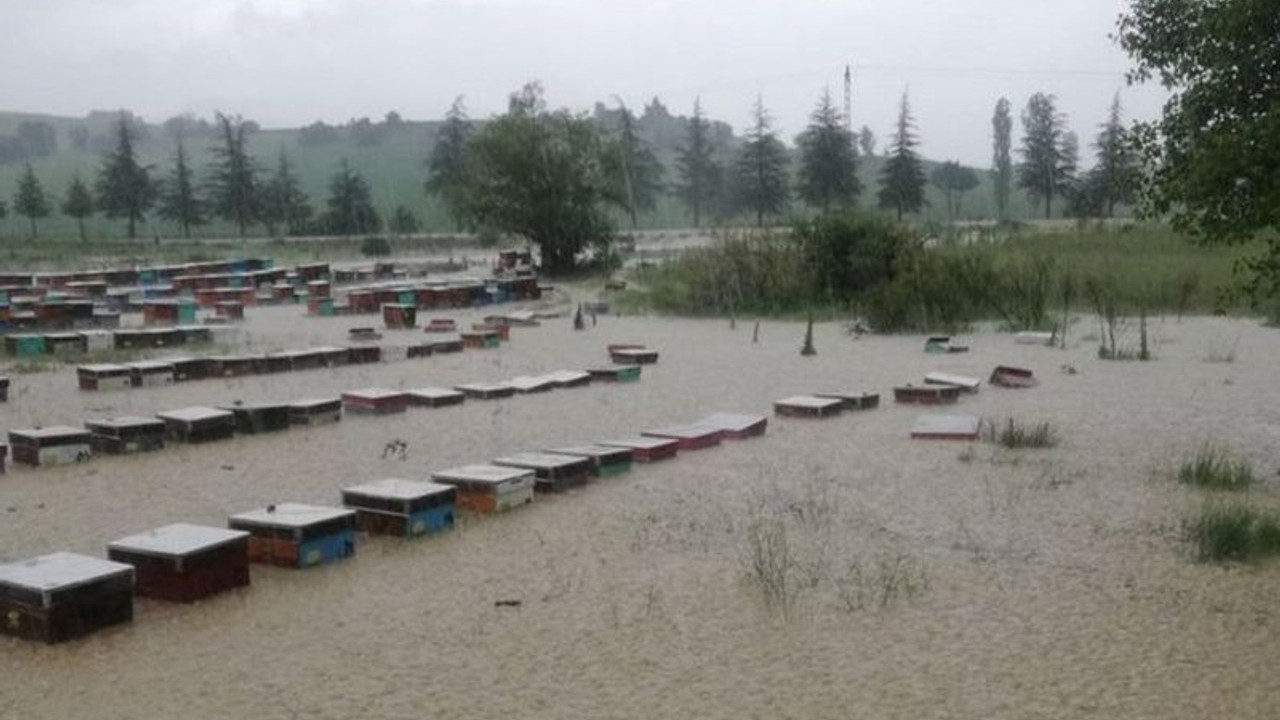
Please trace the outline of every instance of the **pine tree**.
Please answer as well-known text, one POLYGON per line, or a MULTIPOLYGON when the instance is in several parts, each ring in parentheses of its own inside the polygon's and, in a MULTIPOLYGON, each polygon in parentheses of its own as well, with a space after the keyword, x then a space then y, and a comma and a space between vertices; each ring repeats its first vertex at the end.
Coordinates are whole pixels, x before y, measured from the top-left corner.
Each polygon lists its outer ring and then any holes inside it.
POLYGON ((881 186, 878 197, 880 207, 895 210, 900 221, 904 214, 918 212, 926 203, 924 195, 925 176, 920 159, 913 148, 919 143, 914 134, 914 123, 910 114, 907 94, 903 92, 897 126, 881 172, 881 186))
POLYGON ((130 117, 122 113, 116 125, 117 140, 115 150, 107 156, 96 183, 99 207, 109 219, 126 219, 128 223, 128 235, 130 239, 136 238, 136 223, 146 219, 146 213, 155 202, 156 188, 150 176, 150 167, 138 165, 134 150, 135 132, 130 117))
POLYGON ((453 215, 456 228, 460 231, 470 224, 470 219, 462 216, 456 209, 466 205, 456 197, 464 191, 465 183, 467 141, 471 133, 471 125, 466 114, 463 97, 459 96, 454 101, 440 130, 428 162, 428 176, 425 186, 428 195, 440 196, 453 215))
POLYGON ((787 179, 787 150, 771 128, 771 120, 763 104, 762 98, 758 96, 752 111, 753 123, 744 140, 734 164, 733 189, 737 207, 755 214, 757 227, 764 227, 764 215, 776 215, 785 208, 789 195, 787 179))
POLYGON ((1011 139, 1012 125, 1011 106, 1008 100, 1002 97, 997 102, 992 119, 993 135, 993 164, 991 172, 994 198, 999 219, 1006 219, 1013 178, 1013 168, 1011 156, 1011 139))
POLYGON ((1122 110, 1118 92, 1114 97, 1107 120, 1102 126, 1094 146, 1097 158, 1094 172, 1096 176, 1096 186, 1108 217, 1113 217, 1116 204, 1133 204, 1138 184, 1138 169, 1134 155, 1129 146, 1129 139, 1122 122, 1122 110))
POLYGON ((302 190, 297 178, 293 173, 287 154, 282 150, 279 157, 275 174, 264 185, 262 195, 261 217, 268 230, 268 235, 275 236, 278 227, 282 227, 288 235, 300 235, 308 232, 312 209, 309 198, 302 190))
POLYGON ((203 225, 207 222, 203 202, 198 196, 195 186, 193 173, 187 161, 184 145, 180 138, 177 143, 173 169, 167 179, 159 188, 159 204, 157 212, 160 216, 179 225, 185 238, 191 238, 191 227, 203 225))
POLYGON ((94 205, 92 196, 89 189, 80 177, 76 175, 69 186, 61 210, 66 216, 76 218, 80 240, 86 241, 85 219, 94 213, 94 205))
POLYGON ((620 109, 618 135, 618 142, 623 165, 622 169, 626 186, 626 209, 633 228, 638 226, 637 211, 653 211, 662 188, 662 179, 665 171, 661 163, 645 141, 637 134, 634 117, 625 105, 620 109))
POLYGON ((1075 158, 1070 156, 1074 135, 1070 141, 1065 129, 1066 119, 1056 108, 1054 96, 1036 92, 1029 100, 1021 118, 1024 132, 1020 153, 1022 160, 1018 168, 1018 183, 1031 198, 1043 200, 1046 219, 1052 217, 1052 198, 1065 192, 1075 168, 1075 158))
POLYGON ((216 119, 222 143, 211 148, 213 159, 209 184, 210 207, 221 217, 236 224, 241 237, 247 236, 248 227, 256 222, 261 212, 255 164, 247 152, 247 136, 251 126, 238 116, 232 117, 217 112, 216 119))
POLYGON ((14 212, 29 219, 32 239, 38 236, 37 220, 46 217, 50 214, 50 206, 41 184, 35 174, 31 165, 27 163, 23 174, 19 181, 17 192, 13 199, 14 212))
POLYGON ((810 118, 810 124, 797 140, 800 150, 800 165, 797 181, 797 192, 805 202, 826 212, 834 205, 845 206, 854 204, 862 188, 856 174, 857 158, 854 136, 844 128, 841 115, 832 102, 829 90, 825 90, 810 118))
POLYGON ((420 229, 420 224, 418 219, 408 208, 403 205, 398 205, 388 223, 388 229, 393 233, 400 235, 407 235, 417 233, 420 229))
POLYGON ((327 202, 328 208, 324 218, 324 226, 329 234, 349 236, 376 232, 380 226, 380 221, 372 202, 369 187, 361 175, 350 168, 345 157, 341 162, 339 170, 332 178, 329 185, 330 196, 327 202))
POLYGON ((695 100, 693 116, 688 119, 686 142, 678 151, 677 170, 679 177, 676 188, 677 194, 692 211, 694 227, 699 227, 703 213, 716 195, 720 168, 714 159, 708 124, 701 110, 700 101, 695 100))

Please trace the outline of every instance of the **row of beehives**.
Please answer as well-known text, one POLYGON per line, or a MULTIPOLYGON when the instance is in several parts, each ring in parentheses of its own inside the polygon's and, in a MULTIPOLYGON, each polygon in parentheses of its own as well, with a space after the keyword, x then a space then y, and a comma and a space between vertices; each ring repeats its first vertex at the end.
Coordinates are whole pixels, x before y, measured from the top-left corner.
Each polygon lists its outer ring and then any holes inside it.
MULTIPOLYGON (((634 382, 640 378, 640 366, 610 364, 583 370, 562 370, 536 376, 520 376, 507 381, 463 383, 451 388, 430 387, 404 391, 373 388, 343 392, 340 397, 301 400, 290 403, 264 403, 240 404, 227 407, 192 407, 157 413, 155 417, 126 417, 87 421, 82 428, 58 426, 8 431, 13 462, 36 466, 57 465, 90 460, 94 454, 120 454, 161 449, 166 441, 199 442, 228 439, 237 433, 252 434, 285 429, 293 425, 318 424, 341 419, 343 411, 370 414, 402 413, 410 406, 437 407, 461 403, 465 398, 496 399, 563 388, 584 386, 594 380, 618 383, 634 382)), ((0 464, 10 449, 0 445, 0 464)))
POLYGON ((196 325, 179 325, 165 328, 135 328, 108 330, 81 330, 77 331, 31 334, 12 334, 4 336, 4 348, 9 355, 17 357, 34 357, 47 354, 62 356, 125 349, 140 349, 212 342, 217 332, 227 332, 223 329, 196 325))
MULTIPOLYGON (((982 381, 978 378, 943 372, 926 373, 923 385, 907 384, 893 388, 895 402, 903 404, 934 405, 956 404, 962 394, 974 394, 979 391, 982 381)), ((836 415, 847 409, 870 409, 878 406, 880 395, 872 393, 854 395, 839 393, 816 393, 809 395, 798 395, 776 401, 774 407, 777 414, 790 416, 822 418, 836 415)), ((919 416, 911 432, 911 438, 974 440, 979 435, 980 419, 971 415, 956 415, 927 414, 919 416)), ((989 378, 990 384, 1010 388, 1028 388, 1035 384, 1033 372, 1023 368, 1001 365, 995 368, 989 378)))
POLYGON ((319 316, 377 313, 386 305, 416 309, 462 308, 517 301, 540 299, 542 292, 536 276, 514 278, 466 279, 427 281, 410 285, 402 284, 365 288, 350 288, 341 300, 318 298, 308 302, 308 314, 319 316))
MULTIPOLYGON (((76 271, 28 273, 6 272, 0 275, 0 287, 35 288, 68 288, 86 293, 101 284, 112 286, 149 284, 168 281, 176 277, 225 273, 243 273, 271 268, 274 264, 271 259, 251 258, 240 260, 205 261, 143 267, 76 271)), ((328 273, 328 263, 319 263, 308 265, 298 265, 297 272, 304 274, 328 273)))
POLYGON ((107 626, 132 620, 134 595, 187 603, 250 583, 249 564, 255 562, 293 568, 307 568, 353 556, 358 532, 411 538, 452 528, 456 508, 482 514, 506 512, 532 503, 535 492, 558 492, 587 484, 591 479, 628 473, 633 462, 651 462, 674 458, 680 450, 697 450, 715 445, 728 438, 741 439, 764 434, 768 420, 763 416, 717 413, 690 424, 653 429, 632 437, 504 455, 488 463, 468 465, 430 473, 429 480, 386 479, 352 486, 341 490, 342 508, 285 502, 229 516, 226 528, 177 523, 108 543, 108 560, 71 553, 55 553, 0 567, 0 611, 6 619, 0 632, 50 642, 72 639, 107 626))

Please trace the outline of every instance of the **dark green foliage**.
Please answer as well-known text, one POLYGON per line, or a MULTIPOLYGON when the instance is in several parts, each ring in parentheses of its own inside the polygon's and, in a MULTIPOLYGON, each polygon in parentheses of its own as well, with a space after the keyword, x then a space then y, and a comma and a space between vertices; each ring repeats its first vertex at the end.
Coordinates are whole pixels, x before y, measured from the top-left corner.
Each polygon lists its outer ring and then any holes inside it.
POLYGON ((13 206, 15 214, 23 216, 29 219, 32 239, 38 235, 37 220, 48 216, 51 212, 50 203, 44 192, 43 187, 36 176, 29 162, 19 182, 17 191, 13 198, 13 206))
POLYGON ((908 98, 905 92, 901 100, 899 116, 891 147, 886 152, 886 159, 881 171, 881 187, 878 195, 879 207, 896 211, 897 219, 901 220, 904 214, 919 212, 926 203, 924 195, 925 176, 921 161, 914 149, 918 142, 914 132, 914 123, 910 114, 908 98))
POLYGON ((805 131, 799 136, 800 164, 797 180, 797 194, 808 204, 827 212, 833 207, 852 206, 863 188, 857 177, 857 154, 854 136, 844 128, 842 116, 832 103, 829 91, 824 91, 805 131))
POLYGON ((212 147, 213 160, 210 167, 209 194, 211 209, 223 218, 236 224, 242 238, 246 236, 248 227, 258 221, 261 211, 261 202, 255 165, 247 150, 247 137, 253 125, 237 116, 232 117, 217 112, 216 118, 221 144, 212 147))
POLYGON ((962 166, 957 161, 947 161, 936 167, 931 175, 931 182, 943 192, 946 197, 948 213, 948 218, 953 221, 956 217, 963 194, 978 186, 979 182, 976 174, 969 168, 962 166))
POLYGON ((469 219, 461 214, 466 204, 461 196, 466 189, 466 146, 471 133, 471 125, 466 114, 463 96, 459 96, 453 102, 440 129, 428 163, 428 176, 425 187, 428 194, 440 197, 453 216, 456 229, 461 230, 468 226, 469 219))
POLYGON ((332 177, 329 185, 330 195, 327 201, 327 209, 321 220, 321 225, 325 233, 333 235, 352 236, 375 232, 380 228, 380 220, 372 202, 369 187, 361 175, 352 169, 344 157, 336 174, 332 177))
POLYGON ((700 101, 695 101, 694 111, 688 122, 686 142, 678 151, 677 162, 678 180, 675 189, 676 194, 688 207, 692 213, 694 228, 700 227, 703 215, 717 196, 721 170, 715 159, 707 121, 701 110, 700 101))
POLYGON ((1052 424, 1048 422, 1025 423, 1010 417, 1002 423, 991 421, 983 421, 982 436, 986 441, 998 444, 1007 449, 1038 449, 1055 447, 1059 442, 1058 435, 1052 424))
POLYGON ((758 227, 763 227, 765 215, 776 215, 784 209, 789 195, 787 180, 787 150, 771 128, 771 120, 761 97, 757 97, 752 114, 752 125, 739 149, 733 168, 733 192, 736 207, 755 216, 758 227))
POLYGON ((637 134, 634 117, 624 105, 619 112, 618 135, 617 140, 622 161, 626 193, 626 209, 633 228, 638 226, 637 215, 639 211, 652 211, 662 190, 663 166, 647 143, 637 134))
POLYGON ((1089 181, 1099 209, 1105 211, 1107 217, 1113 217, 1116 204, 1130 204, 1134 201, 1140 180, 1138 167, 1128 135, 1122 123, 1122 111, 1118 92, 1113 100, 1107 120, 1102 126, 1095 142, 1096 162, 1089 181))
POLYGON ((565 111, 547 112, 538 86, 532 84, 512 97, 508 114, 492 120, 474 134, 467 145, 466 191, 457 197, 461 205, 456 211, 484 226, 522 237, 540 248, 542 267, 550 274, 562 274, 574 270, 580 252, 592 247, 599 258, 606 257, 613 227, 606 208, 625 206, 621 164, 617 148, 604 140, 592 121, 565 111))
POLYGON ((361 254, 367 257, 384 257, 391 255, 391 248, 390 244, 385 238, 378 236, 370 236, 364 238, 361 242, 360 248, 361 254))
POLYGON ((958 283, 965 289, 965 295, 977 304, 1001 319, 1008 330, 1031 330, 1043 328, 1048 324, 1048 305, 1053 283, 1053 260, 1046 254, 1006 256, 986 248, 976 247, 957 258, 958 283))
POLYGON ((275 236, 277 227, 282 227, 290 235, 301 235, 308 232, 312 213, 311 201, 302 189, 286 154, 281 150, 275 174, 267 182, 262 189, 262 200, 260 208, 260 216, 270 235, 275 236))
POLYGON ((1018 184, 1029 196, 1043 202, 1045 218, 1051 218, 1053 198, 1064 192, 1069 185, 1075 169, 1077 149, 1073 150, 1074 137, 1066 131, 1066 117, 1056 109, 1056 97, 1037 92, 1029 100, 1022 114, 1023 136, 1020 152, 1021 162, 1018 167, 1018 184))
POLYGON ((913 249, 914 237, 901 226, 877 216, 852 212, 844 212, 797 223, 792 238, 801 250, 804 262, 813 280, 814 298, 841 304, 849 303, 858 295, 893 278, 899 258, 913 249))
POLYGON ((1210 502, 1203 506, 1198 517, 1188 524, 1189 537, 1197 549, 1198 558, 1205 561, 1247 561, 1280 554, 1280 518, 1273 512, 1264 511, 1239 503, 1222 503, 1210 502))
POLYGON ((418 232, 420 228, 420 224, 417 217, 405 206, 401 205, 396 207, 391 218, 388 223, 388 229, 393 233, 401 235, 413 234, 418 232))
POLYGON ((1255 478, 1252 467, 1246 460, 1233 458, 1230 452, 1224 447, 1211 443, 1206 443, 1196 450, 1195 455, 1182 463, 1177 475, 1179 482, 1200 487, 1224 490, 1243 490, 1253 484, 1255 478))
POLYGON ((206 220, 203 201, 197 196, 192 171, 188 164, 183 144, 180 139, 177 144, 174 167, 166 181, 159 187, 159 204, 157 212, 161 217, 176 223, 181 227, 185 238, 191 238, 191 227, 206 224, 206 220))
POLYGON ((69 186, 61 208, 63 214, 76 219, 80 238, 83 242, 86 238, 84 223, 85 219, 92 215, 95 210, 92 196, 90 190, 80 177, 76 175, 69 186))
POLYGON ((1153 172, 1144 197, 1151 211, 1172 215, 1175 225, 1209 241, 1240 242, 1263 230, 1280 227, 1280 175, 1275 170, 1275 159, 1280 152, 1280 14, 1273 0, 1134 0, 1120 20, 1117 39, 1135 63, 1130 81, 1158 80, 1171 94, 1158 121, 1137 124, 1135 140, 1144 165, 1153 172))
POLYGON ((1011 156, 1012 140, 1012 125, 1011 106, 1008 100, 1002 97, 996 104, 992 120, 993 132, 993 165, 991 171, 994 196, 998 219, 1006 219, 1013 179, 1013 168, 1011 156))
POLYGON ((107 156, 96 184, 99 206, 107 217, 113 219, 125 219, 128 224, 128 238, 136 238, 136 223, 144 220, 156 197, 156 188, 150 176, 150 168, 139 165, 135 153, 135 130, 129 116, 122 113, 115 125, 116 137, 116 148, 107 156))

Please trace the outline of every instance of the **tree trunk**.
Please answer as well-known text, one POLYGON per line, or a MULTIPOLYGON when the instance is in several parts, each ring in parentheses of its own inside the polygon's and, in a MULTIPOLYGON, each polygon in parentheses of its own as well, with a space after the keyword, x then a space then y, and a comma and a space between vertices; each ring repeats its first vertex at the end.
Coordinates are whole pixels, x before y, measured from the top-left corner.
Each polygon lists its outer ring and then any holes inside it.
POLYGON ((76 219, 78 224, 79 235, 81 242, 85 242, 87 238, 85 230, 84 220, 83 216, 76 219))
POLYGON ((763 228, 763 214, 764 214, 762 209, 757 209, 757 228, 763 228))
POLYGON ((693 223, 695 228, 700 228, 700 203, 696 202, 693 205, 693 223))
POLYGON ((136 239, 136 217, 131 214, 129 218, 128 229, 128 235, 129 239, 136 239))
POLYGON ((29 216, 31 231, 31 238, 34 239, 37 237, 37 226, 35 216, 29 216))

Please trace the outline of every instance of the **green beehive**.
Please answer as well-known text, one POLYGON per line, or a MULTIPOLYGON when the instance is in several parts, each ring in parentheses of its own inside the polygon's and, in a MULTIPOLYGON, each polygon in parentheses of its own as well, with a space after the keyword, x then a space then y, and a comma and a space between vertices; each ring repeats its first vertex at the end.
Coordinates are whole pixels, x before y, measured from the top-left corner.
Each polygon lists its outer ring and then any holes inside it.
POLYGON ((197 305, 192 302, 180 302, 177 306, 177 324, 191 324, 196 322, 196 311, 197 305))
POLYGON ((11 355, 17 357, 35 357, 45 353, 45 339, 43 335, 35 335, 25 334, 23 335, 8 335, 5 342, 7 352, 11 355))
POLYGON ((399 290, 397 294, 399 304, 414 306, 416 303, 415 293, 412 289, 399 290))

